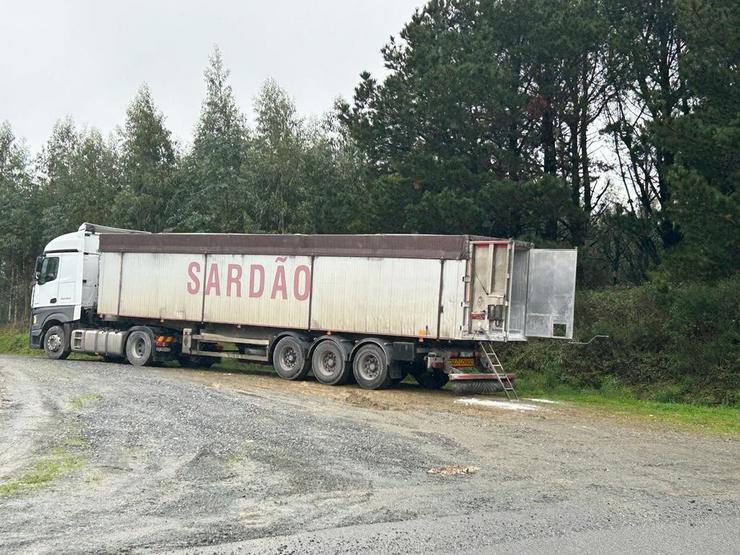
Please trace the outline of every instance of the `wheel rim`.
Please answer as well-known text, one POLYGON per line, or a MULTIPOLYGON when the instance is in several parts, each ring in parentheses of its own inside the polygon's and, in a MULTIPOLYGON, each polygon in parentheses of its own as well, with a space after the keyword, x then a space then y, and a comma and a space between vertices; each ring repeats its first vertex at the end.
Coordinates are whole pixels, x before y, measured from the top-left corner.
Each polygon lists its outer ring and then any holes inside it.
POLYGON ((283 350, 280 357, 281 363, 284 369, 289 370, 294 370, 297 364, 298 354, 292 346, 288 345, 283 350))
POLYGON ((53 333, 48 336, 46 342, 48 350, 53 352, 57 352, 61 348, 62 342, 60 335, 57 333, 53 333))
POLYGON ((144 357, 146 353, 146 342, 144 338, 140 336, 135 338, 133 345, 133 350, 135 357, 140 359, 144 357))
POLYGON ((373 353, 369 352, 361 355, 358 364, 358 372, 362 378, 368 381, 374 381, 379 376, 381 368, 380 361, 378 357, 373 353))
POLYGON ((332 348, 327 348, 324 352, 320 353, 316 370, 323 376, 329 378, 333 378, 336 374, 340 366, 340 362, 336 352, 332 348))

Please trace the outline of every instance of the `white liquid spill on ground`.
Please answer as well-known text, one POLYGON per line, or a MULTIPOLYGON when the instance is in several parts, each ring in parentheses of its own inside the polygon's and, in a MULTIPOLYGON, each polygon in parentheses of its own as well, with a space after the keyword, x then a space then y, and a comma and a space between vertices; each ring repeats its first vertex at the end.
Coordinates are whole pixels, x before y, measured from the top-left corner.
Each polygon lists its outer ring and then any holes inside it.
POLYGON ((489 400, 473 398, 462 398, 454 401, 454 403, 469 406, 475 405, 476 406, 484 406, 492 408, 504 409, 508 410, 529 411, 540 410, 540 407, 535 405, 518 402, 489 400))
POLYGON ((547 399, 533 398, 527 398, 526 400, 539 403, 548 404, 561 404, 561 402, 547 399))

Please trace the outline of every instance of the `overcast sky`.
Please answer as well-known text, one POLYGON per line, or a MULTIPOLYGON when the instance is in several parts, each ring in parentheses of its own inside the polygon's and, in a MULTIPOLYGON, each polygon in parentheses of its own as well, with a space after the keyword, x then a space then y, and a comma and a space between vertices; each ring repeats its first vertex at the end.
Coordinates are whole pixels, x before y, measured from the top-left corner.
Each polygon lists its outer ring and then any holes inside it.
POLYGON ((147 82, 177 141, 189 142, 204 93, 202 74, 214 44, 218 45, 231 72, 231 82, 241 109, 249 114, 253 100, 263 82, 272 76, 295 100, 302 115, 321 114, 329 110, 336 96, 350 97, 363 69, 382 75, 383 67, 380 49, 392 34, 397 34, 424 0, 223 0, 198 2, 194 0, 107 1, 59 0, 0 0, 0 121, 8 120, 17 136, 25 138, 33 153, 47 140, 55 121, 69 114, 77 124, 98 127, 105 135, 123 122, 126 108, 142 82, 147 82))

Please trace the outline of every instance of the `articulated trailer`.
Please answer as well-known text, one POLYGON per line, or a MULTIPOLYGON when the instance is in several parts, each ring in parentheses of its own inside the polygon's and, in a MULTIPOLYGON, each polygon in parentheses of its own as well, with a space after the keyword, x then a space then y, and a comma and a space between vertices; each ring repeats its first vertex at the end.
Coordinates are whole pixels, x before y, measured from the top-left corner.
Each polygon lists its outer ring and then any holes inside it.
POLYGON ((464 235, 309 235, 145 233, 83 223, 78 231, 52 239, 36 262, 29 344, 44 349, 49 358, 64 359, 72 352, 91 353, 141 366, 177 359, 184 366, 207 366, 222 357, 271 364, 282 379, 299 380, 311 372, 319 382, 334 385, 354 380, 365 389, 381 389, 412 375, 424 386, 441 387, 450 379, 460 383, 501 377, 488 354, 495 342, 524 341, 532 337, 572 339, 576 260, 576 250, 536 249, 529 242, 464 235))

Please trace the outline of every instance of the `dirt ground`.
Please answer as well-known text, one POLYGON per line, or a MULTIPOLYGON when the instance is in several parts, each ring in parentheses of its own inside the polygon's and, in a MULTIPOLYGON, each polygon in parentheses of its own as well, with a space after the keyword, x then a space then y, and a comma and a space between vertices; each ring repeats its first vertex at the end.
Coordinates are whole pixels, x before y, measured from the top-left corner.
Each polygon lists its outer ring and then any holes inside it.
POLYGON ((593 552, 619 553, 634 551, 740 553, 740 441, 734 438, 688 432, 564 404, 525 401, 532 410, 509 410, 503 405, 464 405, 451 392, 428 392, 409 386, 374 393, 351 386, 326 387, 309 380, 289 383, 264 374, 141 367, 89 361, 62 361, 0 356, 0 552, 40 553, 81 552, 292 553, 372 552, 593 552))

